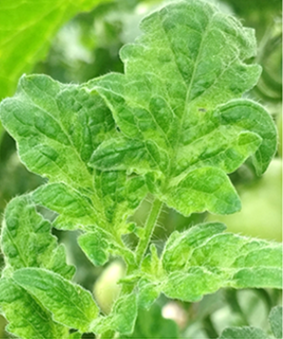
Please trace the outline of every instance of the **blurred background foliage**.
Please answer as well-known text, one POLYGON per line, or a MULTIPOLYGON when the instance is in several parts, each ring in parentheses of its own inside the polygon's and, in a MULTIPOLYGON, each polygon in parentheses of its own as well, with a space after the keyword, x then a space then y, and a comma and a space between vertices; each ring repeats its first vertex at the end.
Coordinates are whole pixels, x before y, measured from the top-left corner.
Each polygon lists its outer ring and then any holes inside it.
MULTIPOLYGON (((106 0, 98 1, 92 0, 70 1, 70 9, 65 6, 63 1, 57 0, 63 13, 52 26, 52 19, 40 28, 49 30, 32 54, 23 44, 26 38, 7 45, 9 31, 2 31, 0 37, 0 50, 1 78, 0 98, 12 95, 21 72, 45 73, 64 83, 80 83, 111 71, 122 72, 123 66, 119 58, 119 50, 123 44, 133 41, 139 33, 138 24, 141 18, 162 4, 161 0, 106 0), (17 64, 18 71, 5 78, 3 74, 17 64), (19 45, 21 55, 33 56, 19 59, 19 45), (75 13, 79 13, 64 25, 75 13), (78 12, 94 8, 88 12, 78 12)), ((176 229, 181 231, 205 220, 219 220, 225 222, 229 231, 271 240, 282 241, 282 65, 282 5, 280 0, 210 0, 224 11, 240 17, 244 25, 255 28, 258 41, 258 56, 252 61, 262 65, 263 71, 258 85, 246 95, 266 106, 276 121, 279 132, 278 151, 268 170, 261 178, 257 177, 249 160, 231 176, 241 197, 243 207, 242 211, 230 216, 213 216, 206 213, 192 215, 188 219, 170 209, 164 208, 152 240, 160 250, 171 232, 176 229)), ((228 326, 243 326, 252 325, 269 331, 267 317, 272 307, 280 303, 281 295, 278 290, 251 289, 238 291, 227 289, 205 297, 198 303, 186 303, 171 301, 162 296, 147 314, 140 312, 133 338, 196 338, 200 339, 217 338, 223 329, 228 326)), ((77 245, 75 232, 54 231, 60 242, 64 242, 67 248, 69 261, 78 267, 76 281, 95 293, 100 301, 101 307, 107 309, 120 288, 115 282, 121 278, 124 270, 121 262, 116 259, 105 268, 95 268, 86 258, 77 245)), ((14 141, 3 129, 0 124, 0 211, 1 216, 7 203, 12 197, 32 190, 43 183, 43 179, 27 171, 18 159, 14 141)), ((149 196, 132 218, 139 226, 143 226, 150 203, 149 196)), ((29 39, 43 38, 38 34, 39 27, 35 27, 28 34, 29 39)), ((0 338, 10 338, 4 331, 4 319, 0 317, 0 338)), ((8 6, 0 5, 0 18, 13 10, 8 6)), ((15 23, 20 22, 21 18, 13 11, 13 19, 15 23)), ((130 237, 126 240, 134 246, 137 239, 130 237)), ((37 18, 39 9, 29 13, 37 18)), ((38 2, 34 0, 28 3, 33 3, 38 7, 38 2)), ((84 338, 94 338, 85 333, 84 338)), ((19 23, 18 29, 23 29, 19 23)))

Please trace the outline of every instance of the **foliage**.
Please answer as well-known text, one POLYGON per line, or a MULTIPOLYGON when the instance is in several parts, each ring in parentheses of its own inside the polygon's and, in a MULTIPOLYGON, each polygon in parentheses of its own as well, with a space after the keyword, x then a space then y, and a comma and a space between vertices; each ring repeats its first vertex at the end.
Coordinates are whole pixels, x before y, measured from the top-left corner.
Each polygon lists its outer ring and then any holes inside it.
MULTIPOLYGON (((154 244, 149 245, 158 218, 165 204, 186 216, 196 212, 209 211, 216 214, 232 214, 241 208, 240 199, 228 176, 250 158, 258 176, 264 173, 276 151, 277 135, 273 120, 262 105, 241 97, 257 83, 261 70, 260 66, 246 63, 256 53, 256 43, 253 30, 246 28, 235 18, 219 12, 216 7, 198 0, 170 3, 144 19, 141 24, 142 35, 133 43, 125 45, 119 52, 125 68, 125 73, 110 73, 80 85, 60 83, 44 75, 24 76, 20 79, 16 95, 1 102, 0 117, 3 125, 16 141, 21 160, 29 170, 47 179, 47 183, 30 193, 12 200, 5 210, 1 239, 1 246, 6 264, 0 280, 0 306, 9 323, 7 330, 23 339, 38 338, 71 338, 85 332, 92 332, 105 338, 117 336, 162 335, 163 326, 168 326, 168 332, 177 333, 173 323, 165 320, 157 334, 151 329, 139 329, 139 317, 151 307, 156 320, 160 314, 153 304, 161 292, 169 298, 190 302, 195 302, 223 287, 242 288, 282 288, 282 249, 279 244, 224 232, 226 227, 219 222, 199 224, 182 232, 172 232, 160 254, 154 244), (121 291, 108 315, 103 314, 88 291, 71 280, 75 272, 74 267, 67 264, 65 250, 50 233, 51 225, 59 230, 79 230, 78 244, 92 263, 97 266, 107 263, 111 255, 122 257, 127 268, 126 276, 120 280, 121 291), (149 195, 153 200, 144 228, 140 228, 129 219, 149 195), (125 237, 130 235, 138 238, 137 247, 129 246, 125 237), (57 213, 48 221, 48 212, 42 212, 42 207, 57 213)), ((272 330, 277 333, 276 321, 271 320, 272 330)))
POLYGON ((29 1, 17 0, 12 3, 1 2, 0 7, 0 11, 1 15, 0 20, 1 23, 0 30, 6 34, 1 34, 0 43, 1 56, 0 89, 1 87, 0 99, 12 94, 16 84, 20 75, 31 70, 35 62, 44 57, 48 49, 50 41, 62 24, 74 16, 77 12, 89 10, 100 2, 99 0, 89 0, 69 1, 59 0, 53 1, 51 5, 49 1, 42 0, 35 2, 29 1))

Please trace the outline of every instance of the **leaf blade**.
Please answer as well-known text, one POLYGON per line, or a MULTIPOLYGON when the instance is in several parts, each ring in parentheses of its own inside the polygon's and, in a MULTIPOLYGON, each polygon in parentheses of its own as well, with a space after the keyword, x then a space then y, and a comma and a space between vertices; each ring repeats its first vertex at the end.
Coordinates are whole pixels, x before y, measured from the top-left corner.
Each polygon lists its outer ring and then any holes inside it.
POLYGON ((56 274, 43 269, 33 268, 24 268, 16 271, 13 276, 14 280, 22 287, 34 296, 39 299, 46 309, 50 311, 53 315, 54 320, 66 326, 78 329, 82 332, 88 331, 91 321, 97 317, 99 311, 97 306, 88 291, 84 290, 81 286, 75 285, 56 274))
POLYGON ((21 268, 30 267, 41 267, 52 270, 66 278, 70 279, 74 275, 75 267, 66 264, 66 254, 63 245, 58 246, 56 238, 51 235, 51 226, 49 222, 43 218, 37 213, 30 197, 28 196, 22 196, 13 199, 8 205, 5 211, 4 218, 4 222, 1 237, 1 247, 5 257, 6 266, 6 270, 10 270, 14 271, 21 268))
POLYGON ((16 335, 24 339, 37 339, 54 338, 63 339, 67 337, 68 333, 68 329, 60 324, 53 322, 51 315, 48 311, 44 309, 23 289, 19 286, 10 278, 2 278, 0 281, 0 299, 1 307, 9 323, 6 329, 7 331, 16 335))
POLYGON ((229 233, 222 233, 224 229, 223 224, 217 223, 197 225, 182 233, 174 232, 169 238, 161 258, 163 268, 166 272, 160 282, 160 289, 169 297, 189 301, 196 301, 201 299, 204 294, 212 293, 223 287, 244 288, 281 288, 282 284, 282 248, 281 244, 274 243, 261 240, 243 237, 229 233))

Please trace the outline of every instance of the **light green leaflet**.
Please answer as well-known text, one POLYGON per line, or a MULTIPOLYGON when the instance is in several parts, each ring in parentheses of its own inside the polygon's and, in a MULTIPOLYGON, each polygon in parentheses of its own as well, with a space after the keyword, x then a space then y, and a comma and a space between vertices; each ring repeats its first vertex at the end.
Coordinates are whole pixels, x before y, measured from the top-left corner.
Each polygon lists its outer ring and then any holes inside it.
POLYGON ((43 58, 47 52, 52 38, 60 27, 64 23, 74 16, 77 12, 89 10, 103 1, 95 0, 70 0, 72 1, 58 0, 49 1, 43 0, 32 1, 18 0, 11 1, 1 1, 0 6, 0 62, 1 66, 0 75, 0 100, 5 97, 12 94, 19 77, 23 73, 31 70, 35 62, 43 58))
POLYGON ((111 139, 102 143, 92 156, 90 163, 93 167, 103 170, 115 170, 124 169, 139 173, 149 173, 148 178, 152 191, 158 198, 185 215, 206 210, 219 214, 233 213, 240 208, 240 202, 225 173, 235 171, 251 155, 258 174, 263 173, 276 149, 276 131, 271 118, 262 106, 248 100, 236 99, 255 85, 260 74, 260 67, 256 65, 247 65, 243 62, 256 54, 256 44, 253 30, 245 28, 233 18, 220 13, 213 7, 198 0, 174 2, 144 19, 141 25, 142 34, 134 43, 123 47, 120 54, 125 66, 125 74, 110 74, 91 81, 87 85, 90 90, 101 95, 108 105, 121 132, 120 138, 111 139))
POLYGON ((209 223, 196 226, 182 233, 176 232, 172 233, 167 242, 158 266, 155 259, 149 262, 148 258, 143 259, 148 262, 143 269, 143 278, 145 289, 149 294, 144 295, 144 285, 140 285, 141 292, 140 303, 147 307, 158 296, 157 291, 162 292, 170 298, 188 301, 197 301, 205 294, 213 293, 222 287, 244 288, 251 287, 259 288, 264 287, 282 288, 282 248, 281 244, 243 237, 229 233, 222 233, 225 229, 225 225, 218 223, 209 223))

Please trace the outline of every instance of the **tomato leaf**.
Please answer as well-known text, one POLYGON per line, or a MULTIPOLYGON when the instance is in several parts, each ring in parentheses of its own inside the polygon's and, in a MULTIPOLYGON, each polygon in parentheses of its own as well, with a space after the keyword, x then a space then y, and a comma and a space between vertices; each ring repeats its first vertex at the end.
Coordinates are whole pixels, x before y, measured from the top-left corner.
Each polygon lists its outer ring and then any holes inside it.
POLYGON ((42 267, 53 271, 61 275, 67 279, 71 279, 75 272, 75 267, 66 264, 66 257, 64 245, 58 245, 55 237, 51 235, 51 226, 49 222, 38 214, 32 201, 29 196, 22 196, 13 199, 8 205, 5 211, 1 240, 1 245, 5 260, 6 265, 5 270, 9 276, 13 271, 23 268, 32 267, 42 267))
POLYGON ((236 19, 220 13, 214 6, 196 0, 173 3, 145 18, 141 25, 142 35, 133 43, 123 47, 120 54, 125 66, 125 74, 110 74, 90 81, 86 86, 94 93, 99 93, 105 100, 121 132, 120 139, 111 139, 102 143, 94 152, 90 160, 90 165, 101 170, 108 171, 124 169, 141 174, 148 173, 154 176, 154 193, 156 197, 185 215, 206 210, 219 214, 229 214, 240 210, 239 199, 225 173, 234 172, 250 155, 259 175, 265 171, 276 150, 276 130, 272 119, 262 106, 248 100, 240 99, 243 94, 257 83, 261 68, 257 65, 249 65, 244 62, 256 53, 256 44, 253 30, 245 28, 236 19))
POLYGON ((68 328, 54 322, 50 313, 45 309, 28 293, 10 278, 2 278, 0 281, 0 299, 1 309, 9 322, 8 326, 6 328, 7 331, 16 335, 23 339, 39 339, 52 338, 65 339, 68 335, 68 328))
POLYGON ((51 312, 54 320, 68 327, 77 329, 83 332, 87 332, 89 328, 91 321, 97 317, 99 310, 90 293, 78 285, 73 284, 56 273, 42 269, 36 268, 26 268, 18 270, 14 273, 13 278, 19 285, 40 301, 40 302, 47 310, 51 312))
MULTIPOLYGON (((187 231, 180 233, 176 231, 171 234, 165 246, 160 262, 163 270, 144 271, 143 279, 146 289, 157 289, 170 298, 193 302, 199 300, 206 294, 213 293, 222 287, 245 288, 281 288, 282 282, 282 245, 257 239, 248 238, 229 233, 223 233, 225 225, 218 223, 208 223, 192 227, 187 231)), ((148 304, 148 297, 141 285, 140 304, 148 304)))

